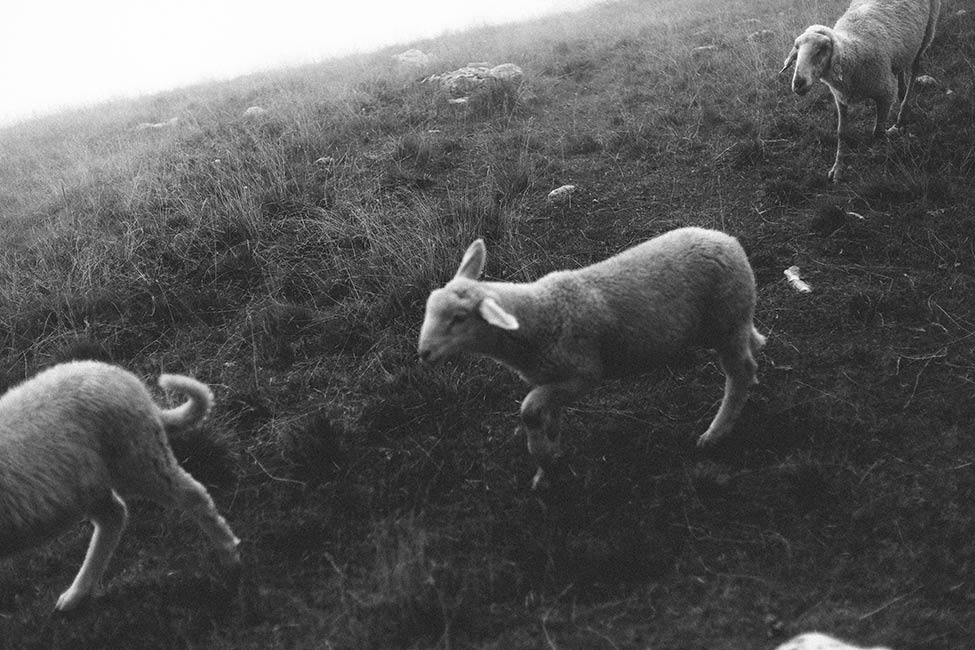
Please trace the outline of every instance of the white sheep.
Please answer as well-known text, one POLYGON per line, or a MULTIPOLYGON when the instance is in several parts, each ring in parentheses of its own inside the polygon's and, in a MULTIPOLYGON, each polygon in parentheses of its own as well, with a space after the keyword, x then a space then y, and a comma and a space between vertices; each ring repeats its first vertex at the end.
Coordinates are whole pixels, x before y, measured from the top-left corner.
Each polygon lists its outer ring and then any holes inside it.
POLYGON ((74 361, 51 367, 0 396, 0 557, 31 548, 86 517, 94 524, 94 532, 83 563, 71 586, 58 598, 56 609, 64 611, 77 607, 98 585, 127 521, 127 509, 123 499, 140 496, 190 513, 216 548, 221 561, 228 566, 239 566, 238 539, 218 513, 206 489, 179 466, 168 443, 168 434, 197 425, 208 413, 214 400, 208 386, 186 376, 161 374, 159 385, 187 394, 190 399, 178 407, 165 410, 156 405, 142 381, 119 367, 95 361, 74 361))
POLYGON ((820 633, 813 632, 801 634, 778 646, 775 650, 891 650, 888 648, 879 646, 868 648, 864 648, 846 643, 833 637, 820 633))
POLYGON ((836 159, 827 177, 838 183, 844 171, 844 159, 848 153, 846 122, 849 103, 874 100, 876 109, 873 137, 878 138, 885 132, 889 111, 895 97, 901 102, 895 124, 886 133, 893 135, 901 131, 905 125, 906 107, 920 64, 920 58, 933 39, 941 0, 854 0, 832 28, 821 25, 810 26, 797 37, 781 71, 785 72, 794 62, 796 66, 791 88, 797 95, 805 95, 817 80, 828 86, 834 98, 838 114, 836 159))
POLYGON ((452 281, 429 294, 418 346, 421 360, 432 363, 463 351, 491 357, 512 368, 533 387, 520 407, 530 453, 541 461, 534 485, 543 477, 543 467, 561 455, 561 438, 557 422, 560 409, 594 387, 600 380, 642 373, 672 359, 690 345, 716 349, 726 379, 724 396, 716 417, 697 443, 702 446, 712 443, 730 431, 744 404, 750 384, 757 383, 755 357, 766 341, 753 325, 756 294, 754 277, 746 256, 737 239, 717 231, 690 227, 671 231, 582 269, 553 272, 530 284, 479 281, 487 256, 482 239, 470 244, 452 281))

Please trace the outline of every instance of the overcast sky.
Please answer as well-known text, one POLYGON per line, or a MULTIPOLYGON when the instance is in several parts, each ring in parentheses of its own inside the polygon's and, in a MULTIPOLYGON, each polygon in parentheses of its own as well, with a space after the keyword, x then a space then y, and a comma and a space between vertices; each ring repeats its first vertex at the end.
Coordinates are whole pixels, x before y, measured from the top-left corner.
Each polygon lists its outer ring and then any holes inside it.
POLYGON ((158 91, 201 81, 224 79, 252 72, 321 60, 330 56, 369 51, 382 46, 436 35, 448 30, 536 17, 542 14, 583 8, 596 0, 352 0, 161 0, 4 0, 0 20, 0 124, 61 108, 158 91))

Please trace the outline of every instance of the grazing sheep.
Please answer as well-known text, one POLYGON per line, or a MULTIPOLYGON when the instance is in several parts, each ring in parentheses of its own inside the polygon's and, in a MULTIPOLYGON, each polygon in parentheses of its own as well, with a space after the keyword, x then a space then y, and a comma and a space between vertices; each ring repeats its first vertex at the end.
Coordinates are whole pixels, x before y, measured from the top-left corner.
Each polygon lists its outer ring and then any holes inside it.
MULTIPOLYGON (((750 384, 756 383, 756 355, 766 341, 752 325, 756 298, 754 275, 743 250, 735 238, 718 231, 683 227, 644 242, 606 260, 581 269, 553 272, 530 284, 478 281, 486 260, 485 244, 479 239, 469 246, 452 281, 429 295, 418 347, 421 360, 431 363, 464 351, 489 356, 514 369, 533 387, 521 405, 521 419, 526 430, 529 451, 545 465, 561 455, 558 410, 594 387, 600 380, 642 373, 662 364, 689 346, 716 348, 726 378, 724 398, 713 421, 697 443, 702 446, 713 443, 731 429, 744 404, 750 384)), ((541 466, 535 484, 543 475, 541 466)))
POLYGON ((827 176, 836 183, 843 175, 845 158, 848 152, 846 123, 849 103, 874 100, 876 109, 873 138, 880 137, 885 131, 890 108, 896 95, 900 105, 895 125, 885 132, 893 136, 905 126, 906 108, 912 87, 919 70, 920 58, 933 39, 941 0, 854 0, 832 29, 822 25, 812 25, 797 37, 782 69, 784 73, 794 62, 796 66, 791 89, 798 95, 805 95, 817 80, 828 86, 834 98, 838 114, 836 159, 827 176))
POLYGON ((778 646, 775 650, 889 650, 889 648, 877 646, 878 647, 863 648, 849 644, 827 635, 813 632, 801 634, 778 646))
POLYGON ((238 539, 218 513, 206 489, 179 466, 168 443, 168 434, 197 425, 212 407, 213 395, 206 385, 181 375, 161 375, 158 383, 165 388, 185 393, 190 399, 180 406, 165 411, 156 405, 143 383, 128 371, 98 361, 74 361, 51 367, 0 396, 0 557, 31 548, 85 517, 93 523, 94 531, 86 557, 73 583, 59 598, 55 609, 68 611, 80 604, 99 582, 127 521, 126 498, 141 497, 184 510, 194 517, 217 550, 223 564, 239 565, 238 539))

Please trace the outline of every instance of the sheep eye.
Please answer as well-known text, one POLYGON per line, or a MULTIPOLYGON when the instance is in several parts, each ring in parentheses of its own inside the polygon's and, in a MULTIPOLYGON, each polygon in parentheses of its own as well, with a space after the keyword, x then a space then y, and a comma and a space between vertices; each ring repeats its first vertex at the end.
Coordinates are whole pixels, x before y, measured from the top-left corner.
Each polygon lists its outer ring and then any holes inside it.
POLYGON ((459 324, 465 321, 468 315, 465 313, 457 313, 452 316, 450 320, 450 324, 451 326, 459 324))

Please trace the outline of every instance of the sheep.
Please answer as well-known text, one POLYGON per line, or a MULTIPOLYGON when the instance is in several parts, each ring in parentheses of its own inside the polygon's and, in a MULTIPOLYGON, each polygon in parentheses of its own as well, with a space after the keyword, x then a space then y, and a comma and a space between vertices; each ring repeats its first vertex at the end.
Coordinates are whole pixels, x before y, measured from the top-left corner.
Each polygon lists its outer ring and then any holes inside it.
POLYGON ((714 230, 689 227, 673 230, 628 249, 608 259, 580 269, 553 272, 531 283, 478 281, 487 260, 484 242, 478 239, 469 246, 453 279, 429 295, 418 341, 419 359, 430 364, 464 351, 490 357, 515 370, 532 388, 521 405, 520 416, 527 435, 528 451, 540 464, 532 486, 538 486, 547 467, 562 454, 558 411, 595 386, 601 379, 620 378, 651 370, 691 346, 716 348, 726 379, 723 400, 707 431, 698 440, 698 446, 710 445, 729 432, 742 409, 750 385, 757 383, 755 357, 766 341, 753 325, 756 292, 754 276, 744 251, 735 238, 714 230))
POLYGON ((53 366, 6 392, 0 399, 0 558, 32 548, 82 519, 88 518, 95 527, 83 564, 69 588, 60 595, 55 608, 61 612, 77 608, 98 585, 128 519, 125 499, 138 496, 187 511, 211 540, 223 565, 239 568, 238 540, 217 510, 206 489, 177 464, 166 436, 198 425, 212 408, 213 394, 207 386, 186 376, 162 374, 158 381, 163 388, 185 393, 190 399, 176 408, 162 410, 153 400, 144 384, 129 371, 98 361, 73 361, 53 366))
POLYGON ((778 646, 775 650, 891 650, 888 648, 879 646, 868 648, 864 648, 846 643, 835 638, 821 633, 814 632, 801 634, 778 646))
POLYGON ((941 0, 854 0, 832 29, 822 25, 812 25, 797 37, 780 73, 784 73, 794 62, 796 66, 792 81, 792 91, 798 95, 805 95, 817 80, 830 87, 837 109, 837 147, 835 161, 827 175, 830 180, 838 183, 843 175, 848 148, 846 141, 848 104, 873 99, 876 110, 873 137, 878 139, 885 131, 889 135, 900 133, 905 125, 907 103, 919 69, 921 57, 934 37, 941 0), (895 93, 900 103, 896 121, 890 129, 886 129, 889 110, 894 101, 895 93))

